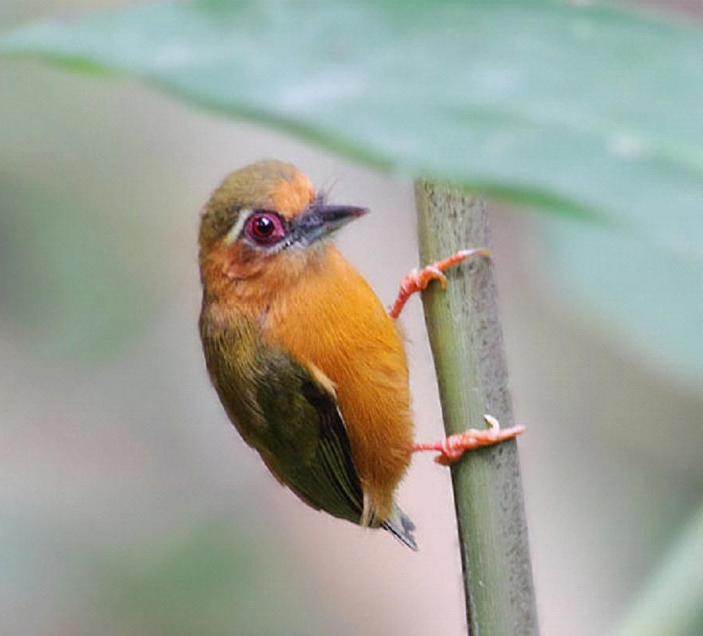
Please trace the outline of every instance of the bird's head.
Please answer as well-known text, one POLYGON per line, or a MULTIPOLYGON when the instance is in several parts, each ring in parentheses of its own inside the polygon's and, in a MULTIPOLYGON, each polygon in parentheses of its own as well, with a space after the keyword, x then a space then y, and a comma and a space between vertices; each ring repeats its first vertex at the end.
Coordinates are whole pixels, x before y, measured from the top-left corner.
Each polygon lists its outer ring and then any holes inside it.
POLYGON ((201 274, 205 288, 226 287, 247 281, 261 285, 286 284, 324 257, 324 239, 350 221, 368 212, 365 208, 341 205, 329 205, 315 191, 308 178, 291 164, 273 160, 257 162, 230 174, 213 194, 202 212, 199 241, 201 274))

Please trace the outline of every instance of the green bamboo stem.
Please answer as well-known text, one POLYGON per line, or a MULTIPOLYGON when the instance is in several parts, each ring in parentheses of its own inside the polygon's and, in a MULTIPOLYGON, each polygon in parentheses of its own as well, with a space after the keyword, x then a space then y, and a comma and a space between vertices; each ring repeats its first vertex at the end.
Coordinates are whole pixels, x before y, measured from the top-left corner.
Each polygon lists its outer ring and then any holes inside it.
MULTIPOLYGON (((474 636, 536 636, 538 627, 516 440, 468 453, 451 467, 466 595, 466 610, 470 634, 474 636)), ((423 294, 425 317, 436 367, 446 435, 454 434, 469 428, 485 428, 484 412, 497 417, 503 427, 513 426, 513 414, 508 388, 501 327, 498 315, 492 262, 480 257, 447 271, 449 283, 444 292, 438 284, 431 285, 423 294)), ((423 264, 438 260, 464 248, 492 246, 484 202, 462 190, 431 182, 417 181, 415 189, 419 226, 420 257, 423 264)))

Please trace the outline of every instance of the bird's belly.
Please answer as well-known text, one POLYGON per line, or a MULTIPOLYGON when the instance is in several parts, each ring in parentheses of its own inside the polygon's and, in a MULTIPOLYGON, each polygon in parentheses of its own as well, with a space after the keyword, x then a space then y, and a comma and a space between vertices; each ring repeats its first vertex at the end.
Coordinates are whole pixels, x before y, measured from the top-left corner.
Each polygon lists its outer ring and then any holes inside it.
POLYGON ((413 430, 410 409, 407 362, 402 340, 395 325, 373 292, 358 274, 354 271, 351 285, 322 285, 322 289, 310 288, 309 284, 292 291, 283 303, 270 311, 264 336, 288 352, 304 365, 313 365, 333 383, 338 404, 347 428, 356 468, 365 491, 381 514, 389 513, 393 492, 410 463, 413 430))

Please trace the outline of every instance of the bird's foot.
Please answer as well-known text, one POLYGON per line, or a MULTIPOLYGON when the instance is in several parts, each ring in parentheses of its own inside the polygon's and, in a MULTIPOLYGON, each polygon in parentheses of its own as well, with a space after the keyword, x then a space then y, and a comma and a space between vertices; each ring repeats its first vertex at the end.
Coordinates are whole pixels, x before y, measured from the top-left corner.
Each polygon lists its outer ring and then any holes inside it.
POLYGON ((483 248, 475 248, 473 249, 461 250, 445 259, 433 263, 421 269, 413 269, 402 279, 398 295, 389 313, 391 318, 396 319, 400 314, 406 302, 413 294, 423 290, 434 280, 438 280, 443 288, 446 288, 447 280, 444 271, 474 256, 492 257, 490 250, 483 248))
POLYGON ((487 429, 469 429, 461 433, 450 436, 441 441, 429 443, 414 443, 412 447, 413 452, 420 451, 437 451, 441 453, 434 459, 438 464, 449 465, 460 459, 466 451, 499 443, 517 436, 525 431, 525 426, 517 426, 501 430, 498 420, 492 416, 487 414, 483 417, 488 425, 487 429))

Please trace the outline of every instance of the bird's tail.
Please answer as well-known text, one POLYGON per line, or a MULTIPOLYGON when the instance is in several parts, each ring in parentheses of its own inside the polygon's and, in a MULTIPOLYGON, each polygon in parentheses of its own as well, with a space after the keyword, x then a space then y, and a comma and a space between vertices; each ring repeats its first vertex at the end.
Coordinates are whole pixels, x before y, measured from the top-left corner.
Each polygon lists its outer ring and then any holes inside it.
POLYGON ((413 550, 417 551, 418 547, 413 532, 415 529, 415 525, 402 509, 395 503, 391 516, 381 523, 381 527, 385 529, 401 542, 413 550))

